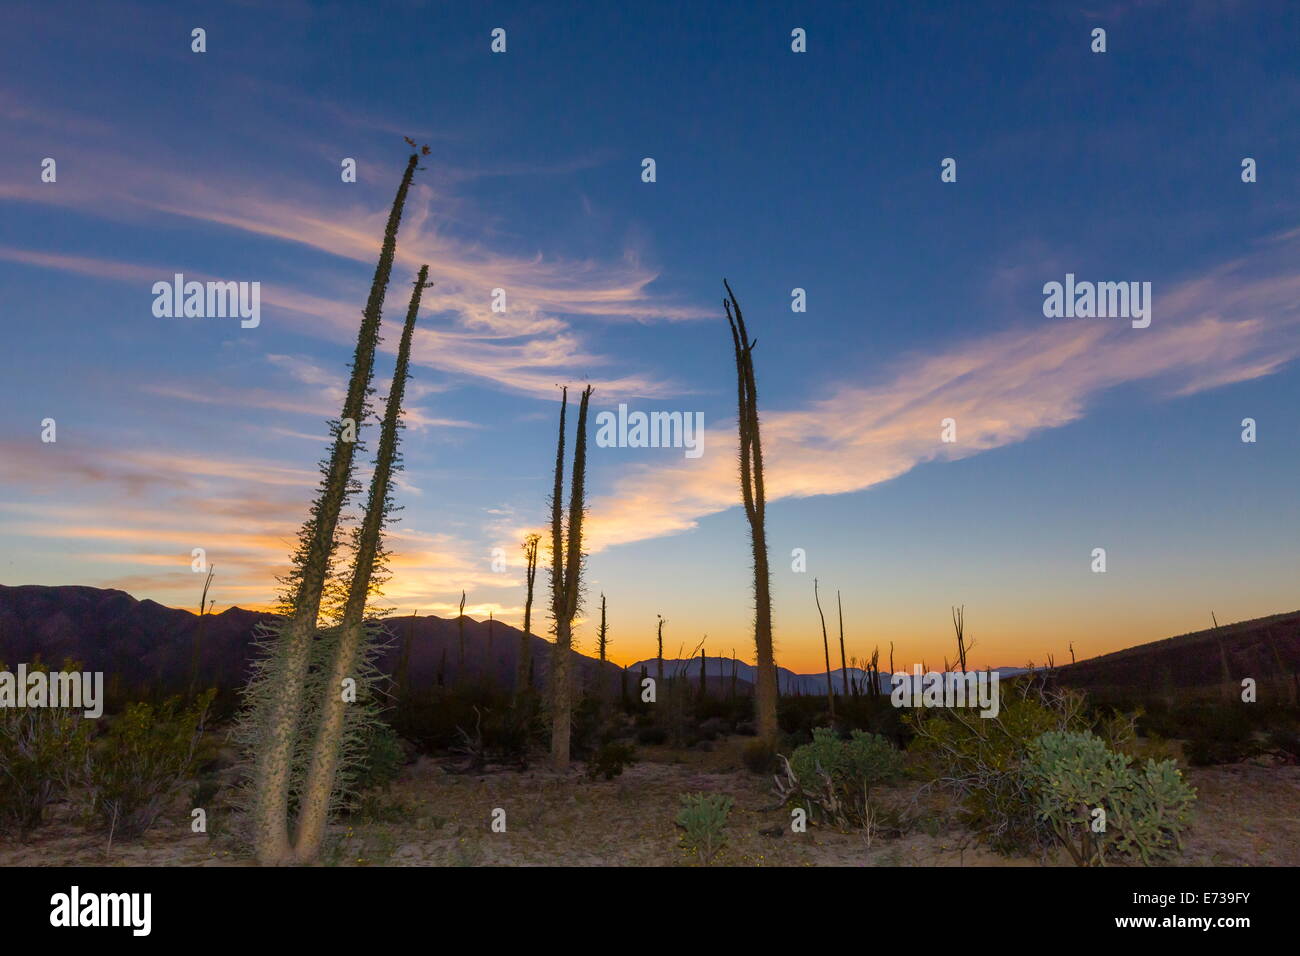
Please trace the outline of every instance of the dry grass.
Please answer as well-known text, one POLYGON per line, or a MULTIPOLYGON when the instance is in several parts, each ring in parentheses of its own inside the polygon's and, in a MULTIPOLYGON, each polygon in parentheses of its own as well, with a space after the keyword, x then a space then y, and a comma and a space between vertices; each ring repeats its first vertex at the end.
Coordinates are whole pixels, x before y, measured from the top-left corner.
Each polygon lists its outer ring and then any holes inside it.
MULTIPOLYGON (((976 845, 965 832, 945 825, 941 805, 932 805, 923 825, 902 836, 850 834, 814 827, 804 834, 791 834, 789 811, 773 808, 769 779, 746 772, 739 756, 745 738, 729 738, 710 751, 674 751, 659 747, 641 748, 639 762, 613 781, 588 781, 577 769, 561 776, 545 769, 465 775, 450 773, 445 763, 422 758, 388 791, 330 832, 330 865, 459 866, 666 866, 699 865, 694 852, 683 847, 674 821, 682 792, 701 791, 729 794, 735 802, 727 829, 727 843, 714 863, 721 866, 1037 866, 1037 857, 1006 858, 976 845), (505 810, 506 832, 492 832, 493 810, 505 810)), ((1241 764, 1186 771, 1200 794, 1182 865, 1300 865, 1300 767, 1241 764)), ((251 865, 224 840, 190 832, 188 807, 179 806, 139 841, 117 842, 106 859, 103 839, 60 816, 26 845, 0 840, 0 865, 251 865)), ((916 790, 915 783, 880 792, 882 800, 905 803, 916 790)))

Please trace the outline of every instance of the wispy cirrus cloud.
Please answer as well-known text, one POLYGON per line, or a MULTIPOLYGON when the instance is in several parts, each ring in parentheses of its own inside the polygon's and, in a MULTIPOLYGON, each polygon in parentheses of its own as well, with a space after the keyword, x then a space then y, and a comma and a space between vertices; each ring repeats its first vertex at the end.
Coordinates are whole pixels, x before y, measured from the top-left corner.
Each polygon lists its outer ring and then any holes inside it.
MULTIPOLYGON (((1106 390, 1129 383, 1148 382, 1163 396, 1177 397, 1270 375, 1300 356, 1300 273, 1292 267, 1300 243, 1294 240, 1262 244, 1258 255, 1237 259, 1155 295, 1156 318, 1149 329, 1132 329, 1124 319, 1045 320, 1041 326, 1015 328, 898 362, 890 375, 876 385, 839 385, 801 409, 761 410, 768 501, 856 491, 896 478, 924 461, 959 459, 1024 440, 1083 418, 1090 402, 1106 390), (955 419, 958 441, 941 442, 941 421, 955 419)), ((734 426, 709 429, 703 458, 635 468, 616 483, 614 492, 593 503, 587 529, 593 550, 694 529, 700 518, 738 505, 734 426)), ((764 358, 756 351, 760 379, 764 358)))
MULTIPOLYGON (((593 348, 580 323, 587 321, 679 321, 713 317, 713 310, 675 303, 650 289, 659 274, 630 248, 600 260, 503 250, 504 241, 480 225, 481 236, 450 232, 439 208, 466 202, 453 190, 476 175, 518 175, 524 167, 507 165, 475 171, 461 166, 418 174, 404 213, 390 298, 403 298, 401 276, 429 262, 435 286, 425 293, 425 309, 449 319, 420 329, 411 361, 465 381, 487 382, 514 392, 551 397, 555 382, 585 375, 606 392, 651 398, 682 394, 684 387, 639 371, 611 371, 620 361, 593 348), (508 310, 492 311, 494 289, 504 289, 508 310)), ((313 283, 262 282, 263 303, 283 311, 296 329, 340 341, 351 340, 367 287, 365 280, 341 281, 327 269, 330 258, 368 265, 374 263, 392 195, 379 188, 307 186, 272 191, 220 169, 203 170, 139 159, 123 149, 113 131, 91 128, 98 139, 95 167, 55 185, 32 181, 30 176, 6 177, 0 184, 0 199, 58 206, 123 223, 175 218, 304 247, 325 257, 313 283)), ((189 262, 141 264, 61 251, 9 247, 0 249, 0 259, 119 281, 152 282, 178 271, 203 281, 206 264, 189 262)), ((588 162, 575 160, 542 170, 558 174, 587 167, 588 162)), ((9 92, 3 102, 18 116, 32 114, 9 92)), ((58 121, 46 120, 73 135, 75 116, 58 121)), ((366 172, 387 165, 363 159, 366 172)))

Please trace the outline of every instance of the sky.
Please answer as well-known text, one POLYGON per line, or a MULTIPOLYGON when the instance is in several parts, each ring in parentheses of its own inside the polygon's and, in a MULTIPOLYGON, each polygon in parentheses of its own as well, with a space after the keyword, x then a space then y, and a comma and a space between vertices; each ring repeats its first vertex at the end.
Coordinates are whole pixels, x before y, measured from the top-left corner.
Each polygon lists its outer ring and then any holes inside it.
POLYGON ((453 616, 463 588, 471 617, 523 620, 522 536, 546 523, 561 387, 594 384, 593 409, 702 414, 705 449, 590 447, 586 613, 575 643, 590 654, 600 593, 607 595, 612 659, 624 664, 653 655, 657 614, 665 617, 665 647, 753 658, 752 573, 737 473, 735 362, 720 298, 729 279, 752 333, 764 446, 777 663, 805 673, 823 667, 814 577, 834 642, 839 591, 849 656, 893 651, 899 667, 955 656, 950 607, 963 604, 976 666, 1079 659, 1209 626, 1296 609, 1300 379, 1299 6, 1290 2, 886 3, 73 3, 16 1, 0 14, 0 584, 89 584, 194 609, 203 582, 191 568, 194 547, 215 567, 215 608, 268 606, 314 492, 328 419, 338 416, 358 323, 410 137, 430 148, 405 206, 375 382, 386 393, 411 280, 423 262, 431 268, 413 349, 387 608, 453 616), (260 282, 261 324, 245 329, 236 317, 156 317, 153 283, 186 279, 260 282), (1044 284, 1077 281, 1151 283, 1150 327, 1119 317, 1046 317, 1044 284))

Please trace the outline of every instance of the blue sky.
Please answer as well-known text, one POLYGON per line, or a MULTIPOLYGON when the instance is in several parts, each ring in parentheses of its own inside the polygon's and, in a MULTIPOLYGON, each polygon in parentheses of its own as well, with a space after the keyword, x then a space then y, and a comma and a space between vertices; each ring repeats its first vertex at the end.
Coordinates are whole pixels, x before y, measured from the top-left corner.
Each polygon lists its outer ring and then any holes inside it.
POLYGON ((198 600, 190 549, 208 550, 219 606, 270 601, 322 455, 408 136, 432 148, 406 208, 377 377, 385 388, 409 280, 425 261, 433 278, 416 343, 390 605, 446 615, 466 588, 474 615, 520 620, 523 596, 516 541, 543 520, 560 384, 596 383, 596 406, 703 412, 708 432, 701 460, 672 449, 592 448, 590 602, 608 594, 616 660, 647 656, 660 612, 673 642, 745 654, 750 608, 746 533, 734 471, 734 370, 720 302, 722 276, 733 282, 754 336, 772 499, 769 511, 779 663, 811 671, 820 656, 811 577, 843 593, 851 655, 894 640, 900 664, 950 654, 948 605, 964 602, 979 664, 1093 654, 1207 625, 1294 609, 1300 376, 1297 7, 1283 2, 1099 2, 1091 4, 677 4, 280 4, 7 4, 0 39, 0 277, 3 281, 0 582, 100 584, 185 607, 198 600), (150 287, 173 275, 262 282, 263 321, 154 318, 150 287), (1044 318, 1042 286, 1070 272, 1085 280, 1152 282, 1153 322, 1044 318), (958 442, 939 443, 940 419, 956 418, 958 442), (1092 548, 1107 548, 1107 574, 1090 572, 1092 548), (342 158, 358 160, 358 183, 341 182, 342 158), (506 547, 513 567, 492 571, 492 548, 506 547), (1240 442, 1242 418, 1257 420, 1259 441, 1240 442), (490 312, 494 287, 507 289, 508 313, 490 312), (507 30, 507 52, 489 52, 492 28, 507 30), (1258 182, 1241 182, 1242 157, 1258 161, 1258 182), (792 288, 807 289, 808 312, 790 311, 792 288), (190 52, 192 28, 207 30, 207 53, 190 52), (40 182, 42 158, 57 159, 57 182, 40 182), (57 420, 58 442, 39 441, 43 418, 57 420), (789 570, 794 547, 808 551, 807 573, 789 570), (792 28, 807 30, 807 53, 790 51, 792 28), (957 159, 957 182, 939 181, 944 157, 957 159), (1107 30, 1107 53, 1090 52, 1093 28, 1107 30), (642 158, 655 158, 657 182, 641 182, 642 158))

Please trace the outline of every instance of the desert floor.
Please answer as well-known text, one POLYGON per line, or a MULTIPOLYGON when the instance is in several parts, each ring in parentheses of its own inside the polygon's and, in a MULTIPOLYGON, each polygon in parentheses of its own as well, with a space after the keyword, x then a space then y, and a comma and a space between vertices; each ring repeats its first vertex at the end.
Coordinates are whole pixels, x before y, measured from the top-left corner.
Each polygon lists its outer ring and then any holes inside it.
MULTIPOLYGON (((1004 857, 978 845, 964 830, 945 824, 942 802, 917 793, 920 784, 908 783, 881 791, 882 800, 923 807, 920 825, 902 836, 843 833, 816 826, 801 834, 790 833, 790 811, 774 808, 770 779, 746 771, 739 758, 745 738, 731 736, 702 751, 639 747, 639 762, 611 781, 586 779, 579 764, 565 776, 540 768, 522 772, 502 769, 471 775, 456 773, 456 762, 423 758, 407 767, 398 781, 332 830, 327 864, 341 866, 698 866, 697 853, 683 847, 675 818, 682 793, 701 791, 727 794, 734 799, 725 846, 713 862, 720 866, 1011 866, 1070 865, 1064 854, 1045 861, 1036 856, 1004 857), (505 810, 505 832, 493 832, 492 821, 496 809, 505 810)), ((1198 795, 1193 824, 1179 865, 1300 866, 1300 767, 1242 764, 1185 770, 1198 795)), ((251 865, 221 828, 222 813, 211 811, 210 834, 191 833, 189 808, 182 800, 143 838, 115 841, 109 850, 105 836, 75 825, 65 808, 56 808, 52 822, 25 843, 0 839, 0 866, 123 865, 168 866, 251 865)))

